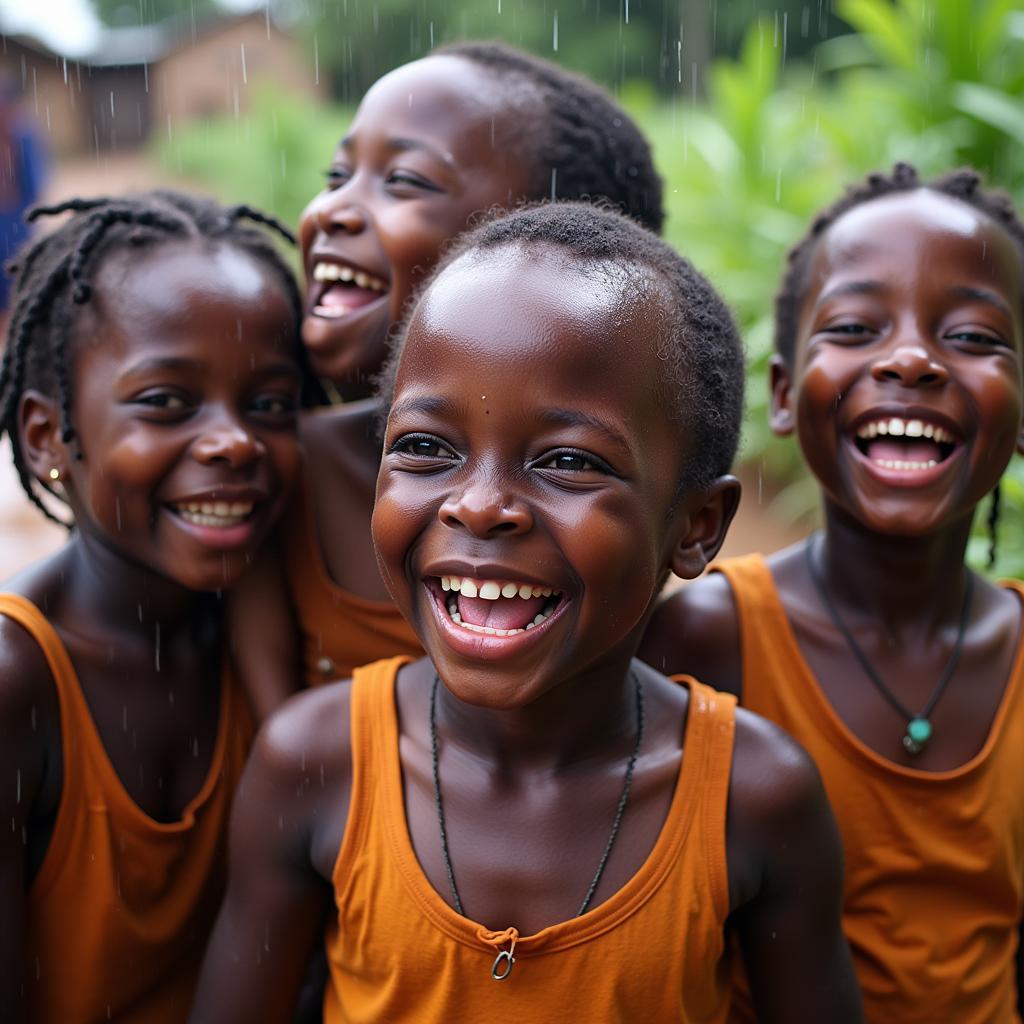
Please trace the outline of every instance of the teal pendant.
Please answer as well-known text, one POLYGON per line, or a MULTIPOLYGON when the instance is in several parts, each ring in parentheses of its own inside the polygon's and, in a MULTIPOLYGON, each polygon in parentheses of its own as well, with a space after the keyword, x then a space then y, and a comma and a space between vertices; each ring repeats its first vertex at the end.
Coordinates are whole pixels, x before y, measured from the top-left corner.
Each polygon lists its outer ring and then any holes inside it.
POLYGON ((908 753, 914 755, 923 750, 930 740, 932 735, 932 727, 929 720, 921 717, 911 719, 908 723, 902 742, 908 753))

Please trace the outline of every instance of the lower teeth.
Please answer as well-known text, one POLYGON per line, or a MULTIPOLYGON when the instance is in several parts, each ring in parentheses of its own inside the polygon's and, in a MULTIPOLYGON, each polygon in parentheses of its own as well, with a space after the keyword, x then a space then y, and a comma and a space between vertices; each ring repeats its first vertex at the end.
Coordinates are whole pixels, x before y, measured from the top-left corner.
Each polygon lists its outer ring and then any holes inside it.
POLYGON ((509 636, 525 632, 540 624, 549 616, 550 612, 541 612, 536 615, 533 621, 529 622, 525 627, 510 629, 509 630, 479 625, 464 622, 458 609, 457 598, 453 596, 446 604, 447 611, 451 619, 465 629, 472 631, 489 635, 509 636))

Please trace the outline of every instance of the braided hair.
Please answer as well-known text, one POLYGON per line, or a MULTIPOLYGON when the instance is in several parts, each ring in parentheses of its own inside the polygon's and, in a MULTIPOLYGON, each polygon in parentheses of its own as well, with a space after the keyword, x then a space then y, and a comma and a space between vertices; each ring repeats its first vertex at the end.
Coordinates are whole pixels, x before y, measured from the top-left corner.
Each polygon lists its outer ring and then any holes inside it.
MULTIPOLYGON (((873 172, 861 182, 850 187, 843 196, 819 213, 808 231, 789 252, 787 269, 775 301, 775 348, 787 364, 792 366, 800 304, 816 244, 837 220, 853 208, 882 197, 924 188, 961 201, 987 216, 1005 230, 1017 247, 1024 262, 1024 226, 1010 197, 1004 193, 983 187, 981 173, 969 167, 953 170, 931 181, 923 182, 914 166, 901 162, 894 165, 891 173, 873 172)), ((989 535, 988 569, 995 567, 997 552, 997 531, 1001 508, 1001 490, 998 484, 992 493, 986 523, 989 535)))
POLYGON ((586 79, 538 57, 498 42, 461 42, 435 49, 434 54, 464 58, 499 79, 505 95, 516 89, 525 90, 529 99, 538 99, 546 114, 539 128, 539 139, 532 147, 536 176, 530 194, 533 199, 603 199, 657 234, 663 227, 662 182, 654 166, 649 144, 631 117, 602 89, 586 79))
MULTIPOLYGON (((267 266, 282 286, 297 324, 301 323, 302 304, 293 273, 265 232, 251 227, 246 221, 268 227, 293 244, 295 240, 290 230, 271 216, 244 204, 226 207, 211 200, 169 190, 155 190, 121 197, 74 198, 57 204, 36 206, 26 215, 28 220, 68 213, 72 216, 55 231, 30 243, 6 269, 16 276, 13 307, 0 372, 0 434, 10 437, 14 465, 27 496, 49 519, 69 526, 44 504, 35 484, 61 499, 59 488, 36 481, 27 465, 20 441, 18 422, 20 398, 29 388, 47 394, 59 402, 61 440, 68 445, 76 438, 71 405, 72 387, 71 374, 75 309, 90 302, 96 272, 108 255, 128 247, 150 247, 172 239, 205 239, 231 244, 267 266)), ((296 353, 302 371, 304 399, 308 404, 322 400, 322 393, 305 361, 305 354, 296 334, 296 353)))

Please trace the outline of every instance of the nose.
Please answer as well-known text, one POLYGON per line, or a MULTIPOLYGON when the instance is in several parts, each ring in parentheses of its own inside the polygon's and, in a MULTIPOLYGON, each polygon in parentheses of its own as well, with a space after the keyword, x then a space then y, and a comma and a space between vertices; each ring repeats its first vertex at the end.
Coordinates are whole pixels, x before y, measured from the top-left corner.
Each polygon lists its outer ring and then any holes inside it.
POLYGON ((949 373, 945 366, 933 357, 923 343, 915 341, 898 344, 882 354, 872 367, 872 375, 879 382, 889 381, 910 388, 939 387, 949 380, 949 373))
POLYGON ((325 196, 317 212, 317 226, 324 232, 329 234, 335 231, 341 231, 351 234, 357 234, 366 228, 367 222, 367 215, 363 205, 359 203, 351 182, 347 182, 325 196))
POLYGON ((504 535, 514 535, 528 532, 533 527, 533 517, 527 504, 518 495, 510 495, 483 480, 469 485, 458 493, 450 495, 439 509, 439 520, 452 529, 463 529, 478 538, 486 539, 504 535))
POLYGON ((226 413, 218 416, 209 423, 194 443, 193 450, 196 459, 205 464, 227 466, 231 468, 241 468, 265 455, 265 447, 260 439, 237 417, 226 413))

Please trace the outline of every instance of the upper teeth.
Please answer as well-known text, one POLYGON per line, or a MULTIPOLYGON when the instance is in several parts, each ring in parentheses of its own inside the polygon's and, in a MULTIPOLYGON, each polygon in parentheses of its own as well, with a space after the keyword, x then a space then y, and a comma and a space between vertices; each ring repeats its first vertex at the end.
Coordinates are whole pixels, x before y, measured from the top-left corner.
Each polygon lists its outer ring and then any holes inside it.
POLYGON ((885 417, 862 424, 856 431, 856 437, 868 439, 878 436, 893 436, 922 437, 934 440, 939 443, 954 443, 954 437, 942 427, 917 419, 907 420, 897 417, 885 417))
POLYGON ((383 292, 387 290, 386 282, 377 277, 341 264, 320 262, 314 265, 313 274, 314 280, 320 282, 334 281, 349 282, 354 282, 358 287, 383 292))
POLYGON ((479 580, 468 577, 440 576, 442 590, 461 592, 464 596, 472 598, 478 597, 487 600, 496 600, 500 597, 510 598, 517 596, 524 599, 541 596, 548 597, 560 592, 549 586, 542 586, 512 581, 479 580))
POLYGON ((237 525, 246 519, 252 511, 254 502, 218 502, 195 502, 181 503, 175 506, 178 513, 186 520, 199 525, 221 527, 237 525))

